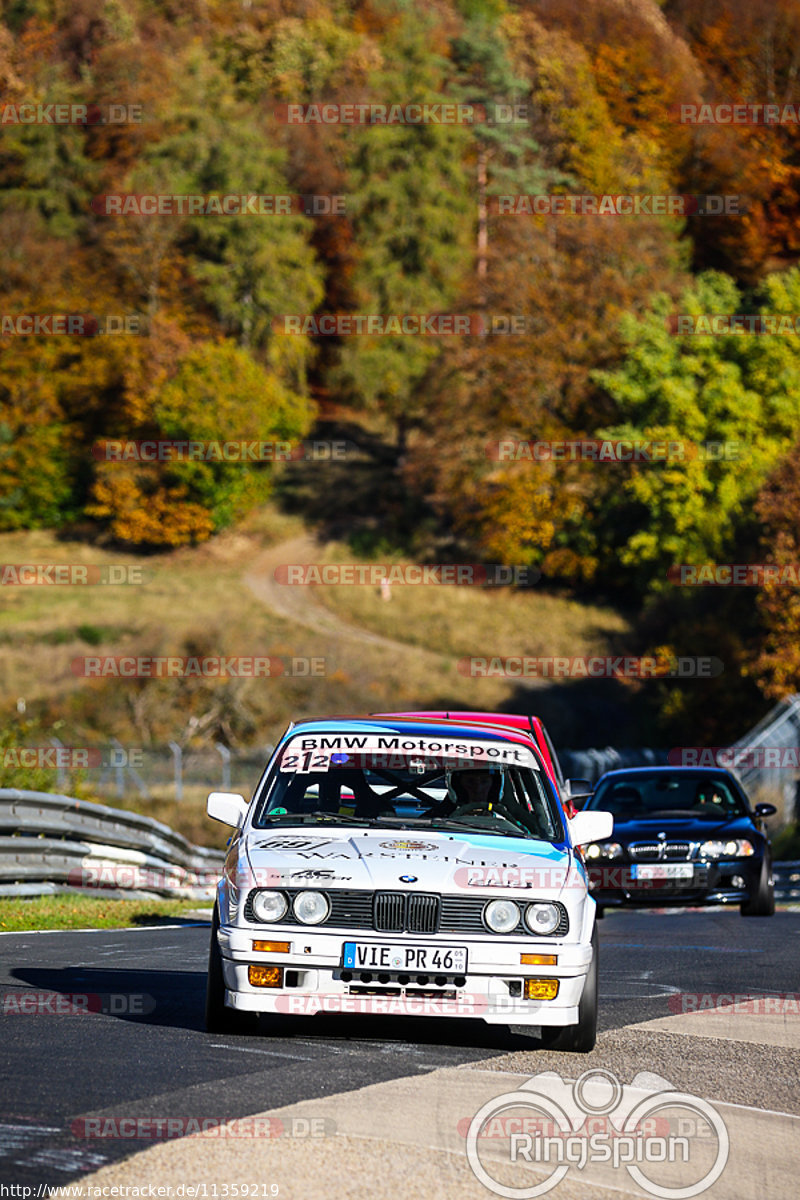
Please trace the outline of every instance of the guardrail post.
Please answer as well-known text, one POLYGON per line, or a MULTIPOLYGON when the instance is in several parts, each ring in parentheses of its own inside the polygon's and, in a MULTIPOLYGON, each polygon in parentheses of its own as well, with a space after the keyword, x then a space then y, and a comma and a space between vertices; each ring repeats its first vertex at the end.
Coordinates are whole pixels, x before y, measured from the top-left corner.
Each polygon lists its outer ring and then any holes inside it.
POLYGON ((230 791, 231 785, 231 772, 230 768, 231 752, 228 747, 220 743, 215 743, 215 747, 219 753, 222 759, 222 791, 230 791))
POLYGON ((125 794, 124 771, 125 753, 121 744, 116 738, 112 738, 112 762, 115 774, 117 794, 118 798, 123 799, 125 794))
POLYGON ((181 801, 183 797, 182 774, 182 761, 183 755, 181 747, 174 741, 170 741, 169 746, 173 755, 175 791, 175 797, 177 801, 181 801))
MULTIPOLYGON (((58 789, 62 789, 66 786, 67 776, 61 758, 57 753, 56 764, 56 781, 58 789)), ((63 744, 59 738, 54 736, 49 739, 51 745, 55 747, 57 751, 64 749, 63 744)))

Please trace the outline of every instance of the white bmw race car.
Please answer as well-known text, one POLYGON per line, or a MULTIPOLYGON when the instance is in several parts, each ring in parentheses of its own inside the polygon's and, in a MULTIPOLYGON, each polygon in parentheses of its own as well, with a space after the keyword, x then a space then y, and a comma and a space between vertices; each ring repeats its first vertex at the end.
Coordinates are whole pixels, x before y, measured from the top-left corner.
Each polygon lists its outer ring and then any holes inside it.
POLYGON ((531 740, 512 731, 401 718, 348 718, 292 724, 278 745, 249 803, 237 794, 214 792, 208 797, 208 815, 236 828, 217 891, 211 935, 206 1008, 207 1029, 218 1033, 242 1028, 242 1014, 309 1015, 328 1013, 477 1018, 492 1024, 540 1027, 543 1041, 553 1048, 588 1052, 595 1043, 597 1016, 597 939, 594 901, 588 892, 586 867, 574 847, 611 836, 611 814, 580 812, 568 821, 531 740))

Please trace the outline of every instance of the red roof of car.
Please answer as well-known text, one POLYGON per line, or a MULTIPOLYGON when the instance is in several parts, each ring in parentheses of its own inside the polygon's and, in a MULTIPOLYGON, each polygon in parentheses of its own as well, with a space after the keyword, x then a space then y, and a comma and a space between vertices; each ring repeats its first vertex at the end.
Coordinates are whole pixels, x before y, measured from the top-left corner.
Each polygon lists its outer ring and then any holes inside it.
POLYGON ((421 711, 372 714, 378 716, 411 717, 422 719, 445 720, 454 722, 504 727, 527 735, 537 749, 549 776, 559 794, 561 786, 558 769, 554 765, 542 723, 539 718, 525 715, 463 711, 421 711))

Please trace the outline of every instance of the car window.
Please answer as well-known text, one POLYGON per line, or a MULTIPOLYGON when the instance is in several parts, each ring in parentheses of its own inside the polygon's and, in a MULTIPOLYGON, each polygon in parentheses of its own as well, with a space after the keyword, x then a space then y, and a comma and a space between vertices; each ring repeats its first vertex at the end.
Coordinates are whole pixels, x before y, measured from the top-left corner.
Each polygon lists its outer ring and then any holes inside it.
POLYGON ((559 842, 564 834, 556 803, 541 772, 522 765, 476 763, 469 758, 449 758, 427 753, 374 753, 311 755, 296 751, 291 740, 280 754, 256 799, 253 825, 262 828, 280 822, 339 818, 345 821, 447 829, 460 828, 511 837, 532 837, 559 842))
POLYGON ((748 810, 738 793, 726 779, 701 774, 675 775, 660 773, 651 775, 621 776, 601 782, 586 808, 610 810, 615 817, 633 819, 667 813, 683 814, 710 820, 745 815, 748 810))

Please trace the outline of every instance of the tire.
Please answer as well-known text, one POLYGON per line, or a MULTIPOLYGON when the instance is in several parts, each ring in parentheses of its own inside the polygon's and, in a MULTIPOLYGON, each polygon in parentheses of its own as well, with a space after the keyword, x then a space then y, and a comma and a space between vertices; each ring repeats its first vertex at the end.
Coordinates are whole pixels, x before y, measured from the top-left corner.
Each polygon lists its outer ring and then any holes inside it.
POLYGON ((747 901, 740 905, 741 916, 748 917, 774 916, 775 908, 774 883, 772 877, 771 863, 765 855, 759 876, 758 883, 751 893, 747 901))
POLYGON ((225 1005, 225 987, 221 953, 218 942, 219 916, 216 903, 213 914, 209 951, 205 1011, 205 1028, 208 1033, 242 1033, 247 1031, 246 1017, 225 1005))
POLYGON ((596 1041, 598 1005, 598 936, 596 923, 591 942, 593 954, 591 966, 587 975, 578 1008, 578 1022, 571 1026, 542 1028, 541 1039, 544 1046, 551 1050, 578 1053, 588 1053, 594 1048, 596 1041))

